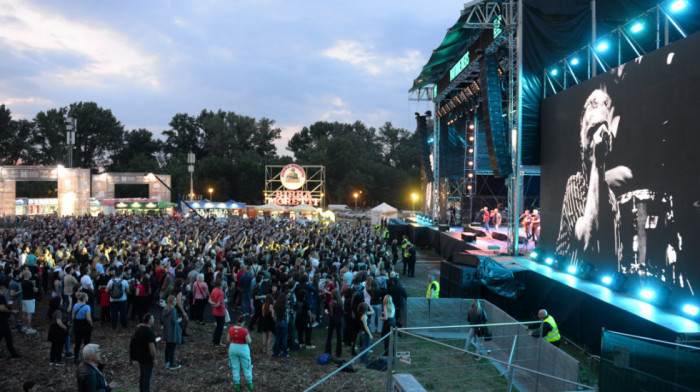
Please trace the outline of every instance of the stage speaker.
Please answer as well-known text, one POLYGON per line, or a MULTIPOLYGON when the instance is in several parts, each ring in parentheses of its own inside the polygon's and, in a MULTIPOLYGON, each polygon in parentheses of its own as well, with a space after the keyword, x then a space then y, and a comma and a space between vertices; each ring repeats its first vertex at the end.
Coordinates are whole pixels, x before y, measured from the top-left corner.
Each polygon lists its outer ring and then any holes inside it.
POLYGON ((482 125, 485 133, 490 162, 493 172, 496 177, 508 177, 512 172, 512 167, 508 139, 509 132, 507 131, 503 115, 501 82, 499 78, 499 70, 498 57, 492 54, 484 57, 481 63, 481 70, 479 83, 482 87, 482 103, 483 109, 478 111, 478 115, 483 117, 482 125))
POLYGON ((450 226, 449 225, 441 224, 439 226, 438 224, 439 231, 444 232, 448 232, 450 230, 450 226))
POLYGON ((501 233, 496 231, 493 231, 491 234, 492 238, 501 241, 505 241, 506 243, 509 239, 509 236, 506 234, 501 233))
POLYGON ((466 242, 475 242, 476 240, 476 234, 472 233, 464 233, 464 231, 461 235, 462 240, 466 242))
POLYGON ((463 266, 456 266, 450 276, 449 291, 450 297, 457 298, 479 298, 480 284, 477 275, 477 269, 463 266))
POLYGON ((473 268, 477 268, 480 263, 480 258, 477 256, 469 253, 463 252, 457 252, 452 255, 454 264, 462 266, 467 266, 473 268))

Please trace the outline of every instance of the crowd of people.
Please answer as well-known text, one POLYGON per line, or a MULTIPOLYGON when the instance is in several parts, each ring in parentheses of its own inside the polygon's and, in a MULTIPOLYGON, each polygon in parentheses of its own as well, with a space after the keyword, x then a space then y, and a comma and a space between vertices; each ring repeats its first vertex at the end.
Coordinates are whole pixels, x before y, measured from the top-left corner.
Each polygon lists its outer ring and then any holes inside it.
POLYGON ((92 339, 93 328, 128 329, 134 333, 130 346, 131 359, 140 365, 140 390, 148 390, 157 358, 162 354, 166 369, 176 370, 181 367, 176 353, 178 345, 188 336, 188 324, 213 322, 210 345, 221 348, 225 323, 232 325, 226 334, 235 389, 240 389, 240 365, 249 388, 254 388, 249 345, 253 331, 261 333, 264 355, 289 358, 291 350, 315 350, 311 337, 315 330, 327 331, 325 347, 317 352, 341 356, 344 346, 354 355, 368 347, 374 334, 387 335, 393 325, 399 325, 407 294, 394 268, 402 260, 408 274, 414 273, 415 253, 407 239, 390 239, 387 227, 319 222, 229 218, 225 220, 130 215, 72 217, 8 218, 1 221, 2 259, 0 273, 0 336, 4 339, 11 358, 23 356, 13 344, 12 333, 36 334, 32 318, 47 317, 50 324, 47 338, 52 344, 46 356, 51 366, 66 366, 70 360, 77 365, 78 390, 110 389, 102 373, 104 355, 92 339), (160 354, 156 352, 154 329, 159 330, 166 349, 160 354), (37 300, 49 303, 47 315, 34 315, 37 300))

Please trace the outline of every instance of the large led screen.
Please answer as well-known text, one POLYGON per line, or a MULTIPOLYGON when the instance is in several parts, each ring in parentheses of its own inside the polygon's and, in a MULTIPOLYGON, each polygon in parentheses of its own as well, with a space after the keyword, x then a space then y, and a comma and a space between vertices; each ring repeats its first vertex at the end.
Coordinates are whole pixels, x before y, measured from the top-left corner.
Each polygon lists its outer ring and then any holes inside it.
POLYGON ((661 279, 676 292, 694 295, 700 290, 700 131, 700 34, 695 34, 544 100, 542 108, 541 195, 541 247, 557 254, 558 261, 575 266, 585 260, 603 271, 618 271, 635 278, 661 279))

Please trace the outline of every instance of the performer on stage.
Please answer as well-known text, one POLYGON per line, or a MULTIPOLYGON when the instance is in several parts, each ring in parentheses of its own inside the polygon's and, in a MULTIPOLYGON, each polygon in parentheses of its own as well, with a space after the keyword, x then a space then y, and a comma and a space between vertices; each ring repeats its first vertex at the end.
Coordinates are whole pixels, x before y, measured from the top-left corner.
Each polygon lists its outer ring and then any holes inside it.
POLYGON ((519 217, 521 224, 524 228, 525 232, 526 244, 528 243, 532 236, 530 231, 531 225, 531 215, 529 210, 525 210, 523 214, 519 217))
POLYGON ((606 181, 606 163, 613 147, 620 116, 615 116, 611 100, 605 89, 596 89, 589 96, 585 102, 580 122, 581 170, 568 179, 565 191, 556 250, 557 255, 561 256, 573 265, 588 257, 584 255, 605 255, 619 259, 620 251, 619 243, 620 215, 616 198, 606 181))

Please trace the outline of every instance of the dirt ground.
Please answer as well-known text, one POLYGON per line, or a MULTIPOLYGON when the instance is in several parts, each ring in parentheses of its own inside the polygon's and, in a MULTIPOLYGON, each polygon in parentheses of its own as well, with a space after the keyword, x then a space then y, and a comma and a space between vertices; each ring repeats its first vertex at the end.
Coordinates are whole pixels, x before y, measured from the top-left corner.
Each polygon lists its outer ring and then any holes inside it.
MULTIPOLYGON (((233 391, 232 374, 227 361, 227 347, 213 348, 210 344, 214 323, 210 322, 203 326, 191 322, 188 327, 189 336, 176 350, 176 361, 183 367, 175 371, 164 368, 164 342, 157 343, 158 363, 153 376, 152 391, 233 391)), ((21 359, 5 359, 0 364, 0 391, 20 391, 23 381, 34 380, 39 386, 38 391, 76 391, 76 367, 70 359, 64 367, 49 366, 50 344, 47 340, 48 324, 46 317, 48 299, 45 295, 38 303, 33 325, 38 332, 34 335, 13 332, 15 347, 25 357, 21 359)), ((291 352, 291 358, 273 358, 262 352, 262 334, 252 333, 251 355, 253 364, 254 385, 256 391, 303 391, 336 369, 334 365, 319 365, 315 359, 323 353, 327 329, 322 326, 314 329, 312 339, 316 349, 291 352)), ((108 364, 105 370, 106 379, 114 385, 114 391, 138 391, 138 363, 129 364, 128 355, 129 342, 137 323, 131 320, 129 330, 96 324, 92 336, 92 342, 100 345, 108 358, 108 364)), ((410 296, 423 296, 428 284, 428 271, 439 272, 439 259, 432 252, 421 250, 417 261, 415 278, 401 278, 410 296)), ((367 390, 367 380, 376 378, 384 381, 386 374, 362 368, 359 373, 339 373, 316 390, 331 391, 340 389, 358 391, 367 390)), ((343 359, 347 360, 351 358, 348 347, 343 347, 343 359)), ((3 341, 0 345, 0 353, 9 358, 3 341)), ((157 320, 155 330, 157 337, 160 333, 157 320)), ((396 266, 401 270, 401 263, 396 266)))

